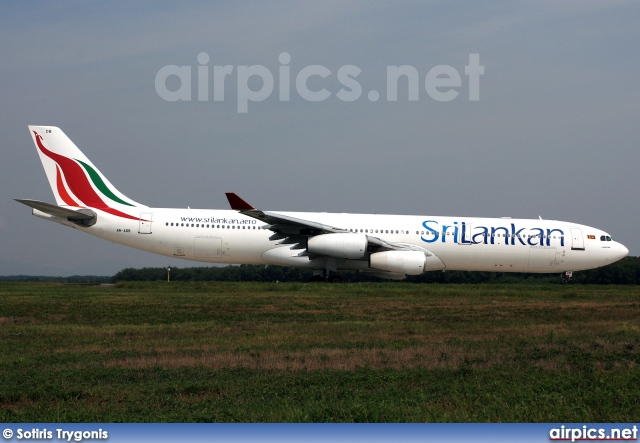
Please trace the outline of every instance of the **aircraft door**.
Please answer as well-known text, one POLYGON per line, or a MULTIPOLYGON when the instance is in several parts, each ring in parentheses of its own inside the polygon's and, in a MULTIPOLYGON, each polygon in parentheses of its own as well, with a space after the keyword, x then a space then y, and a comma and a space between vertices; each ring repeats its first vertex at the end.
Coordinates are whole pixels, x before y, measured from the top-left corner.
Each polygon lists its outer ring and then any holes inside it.
POLYGON ((572 242, 571 250, 585 250, 583 237, 582 232, 580 228, 571 228, 572 242))
POLYGON ((142 213, 140 216, 139 226, 139 230, 138 233, 141 234, 151 234, 152 232, 152 218, 153 214, 151 213, 142 213))
POLYGON ((472 237, 473 233, 474 226, 472 223, 468 223, 464 222, 462 225, 458 238, 458 244, 474 244, 472 237))

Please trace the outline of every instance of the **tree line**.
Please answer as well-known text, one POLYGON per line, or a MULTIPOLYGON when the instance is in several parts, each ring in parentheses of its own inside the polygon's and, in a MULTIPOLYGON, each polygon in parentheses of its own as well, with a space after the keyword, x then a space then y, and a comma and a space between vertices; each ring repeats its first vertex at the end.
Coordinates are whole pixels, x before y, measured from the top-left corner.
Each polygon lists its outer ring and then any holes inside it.
MULTIPOLYGON (((223 267, 171 267, 169 278, 173 281, 213 281, 306 282, 312 274, 310 270, 269 265, 231 265, 223 267)), ((560 272, 553 274, 510 273, 457 271, 433 271, 417 276, 408 276, 405 281, 413 283, 527 283, 560 282, 560 272)), ((640 284, 640 257, 626 257, 618 262, 601 268, 573 273, 572 283, 583 284, 624 284, 631 285, 640 284)), ((167 279, 167 268, 125 268, 111 278, 111 282, 126 281, 154 281, 167 279)), ((340 272, 343 282, 381 281, 382 280, 353 271, 340 272)))
POLYGON ((8 276, 0 276, 0 281, 7 282, 37 282, 60 283, 89 284, 96 284, 111 283, 113 278, 112 276, 76 275, 67 277, 51 276, 20 275, 10 275, 8 276))
MULTIPOLYGON (((222 267, 172 267, 170 273, 171 281, 213 281, 298 282, 306 282, 313 273, 309 270, 269 265, 231 265, 222 267)), ((552 283, 560 282, 560 273, 548 274, 510 273, 456 271, 431 271, 418 276, 409 276, 405 281, 413 283, 552 283)), ((45 282, 88 284, 113 283, 121 281, 158 281, 167 279, 167 268, 127 268, 120 271, 113 276, 74 276, 66 277, 21 275, 7 276, 0 276, 0 281, 45 282)), ((640 284, 640 257, 627 257, 611 265, 591 270, 575 272, 570 282, 580 284, 620 284, 631 285, 640 284)), ((340 273, 344 282, 385 281, 362 273, 345 271, 340 273)))

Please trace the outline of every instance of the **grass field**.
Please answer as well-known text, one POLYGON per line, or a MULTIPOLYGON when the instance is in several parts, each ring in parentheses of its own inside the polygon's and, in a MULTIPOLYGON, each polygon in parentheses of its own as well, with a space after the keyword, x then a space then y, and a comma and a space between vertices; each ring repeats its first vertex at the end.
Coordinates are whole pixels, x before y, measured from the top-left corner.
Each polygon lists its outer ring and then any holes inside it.
POLYGON ((376 283, 334 285, 282 283, 176 283, 156 282, 93 286, 26 283, 0 283, 0 422, 210 422, 431 422, 436 421, 473 422, 640 422, 640 288, 636 286, 542 285, 431 285, 376 283))

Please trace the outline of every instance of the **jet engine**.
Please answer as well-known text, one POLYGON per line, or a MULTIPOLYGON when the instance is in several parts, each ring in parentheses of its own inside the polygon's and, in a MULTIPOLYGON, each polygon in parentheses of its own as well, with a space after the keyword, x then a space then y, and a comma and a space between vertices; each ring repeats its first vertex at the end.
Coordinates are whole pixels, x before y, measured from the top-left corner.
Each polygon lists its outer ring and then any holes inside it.
POLYGON ((418 251, 385 251, 371 254, 368 265, 372 268, 393 273, 413 275, 419 275, 423 273, 426 265, 426 256, 424 252, 418 251))
POLYGON ((307 248, 308 252, 332 257, 350 259, 358 259, 363 258, 366 252, 368 241, 365 234, 347 233, 335 233, 329 234, 318 235, 308 239, 307 248))

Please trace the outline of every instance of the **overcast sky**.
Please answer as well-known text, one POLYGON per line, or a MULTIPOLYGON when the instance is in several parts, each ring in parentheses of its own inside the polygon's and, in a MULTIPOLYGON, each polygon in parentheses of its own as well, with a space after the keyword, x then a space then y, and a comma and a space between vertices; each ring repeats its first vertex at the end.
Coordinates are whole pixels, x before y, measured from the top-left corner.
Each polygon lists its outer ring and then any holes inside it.
MULTIPOLYGON (((254 2, 81 2, 4 2, 0 16, 1 153, 0 174, 0 275, 19 274, 75 275, 84 274, 111 275, 125 267, 200 265, 132 250, 32 216, 30 209, 11 200, 19 197, 55 202, 26 125, 59 125, 120 191, 138 202, 159 207, 228 208, 224 192, 234 191, 259 208, 272 210, 543 218, 573 221, 606 230, 629 248, 631 255, 640 255, 637 231, 640 151, 640 2, 631 1, 454 2, 298 1, 254 2), (248 103, 247 113, 238 112, 241 66, 264 66, 274 77, 274 90, 265 100, 248 103), (192 67, 191 101, 164 101, 156 87, 156 77, 164 66, 192 67), (426 90, 428 72, 441 64, 460 74, 459 87, 450 88, 459 94, 448 102, 436 99, 426 90), (406 78, 399 81, 397 102, 387 99, 387 66, 413 66, 419 75, 418 99, 409 101, 406 78), (326 67, 331 75, 309 77, 307 84, 311 92, 326 89, 331 95, 323 101, 308 101, 296 88, 296 76, 312 64, 326 67), (339 69, 350 64, 358 68, 362 95, 355 101, 340 100, 339 69), (479 100, 471 100, 470 76, 464 74, 472 53, 477 55, 485 73, 479 77, 479 100), (214 66, 233 66, 226 79, 223 100, 213 101, 214 66), (198 54, 209 55, 203 67, 209 74, 208 100, 199 100, 198 54), (290 100, 280 100, 281 65, 290 70, 290 100), (380 93, 377 102, 368 98, 372 89, 380 93), (282 65, 281 53, 290 55, 290 62, 282 65)), ((166 90, 175 91, 184 86, 175 75, 163 82, 166 90)), ((263 83, 254 75, 248 85, 258 91, 263 83)))

